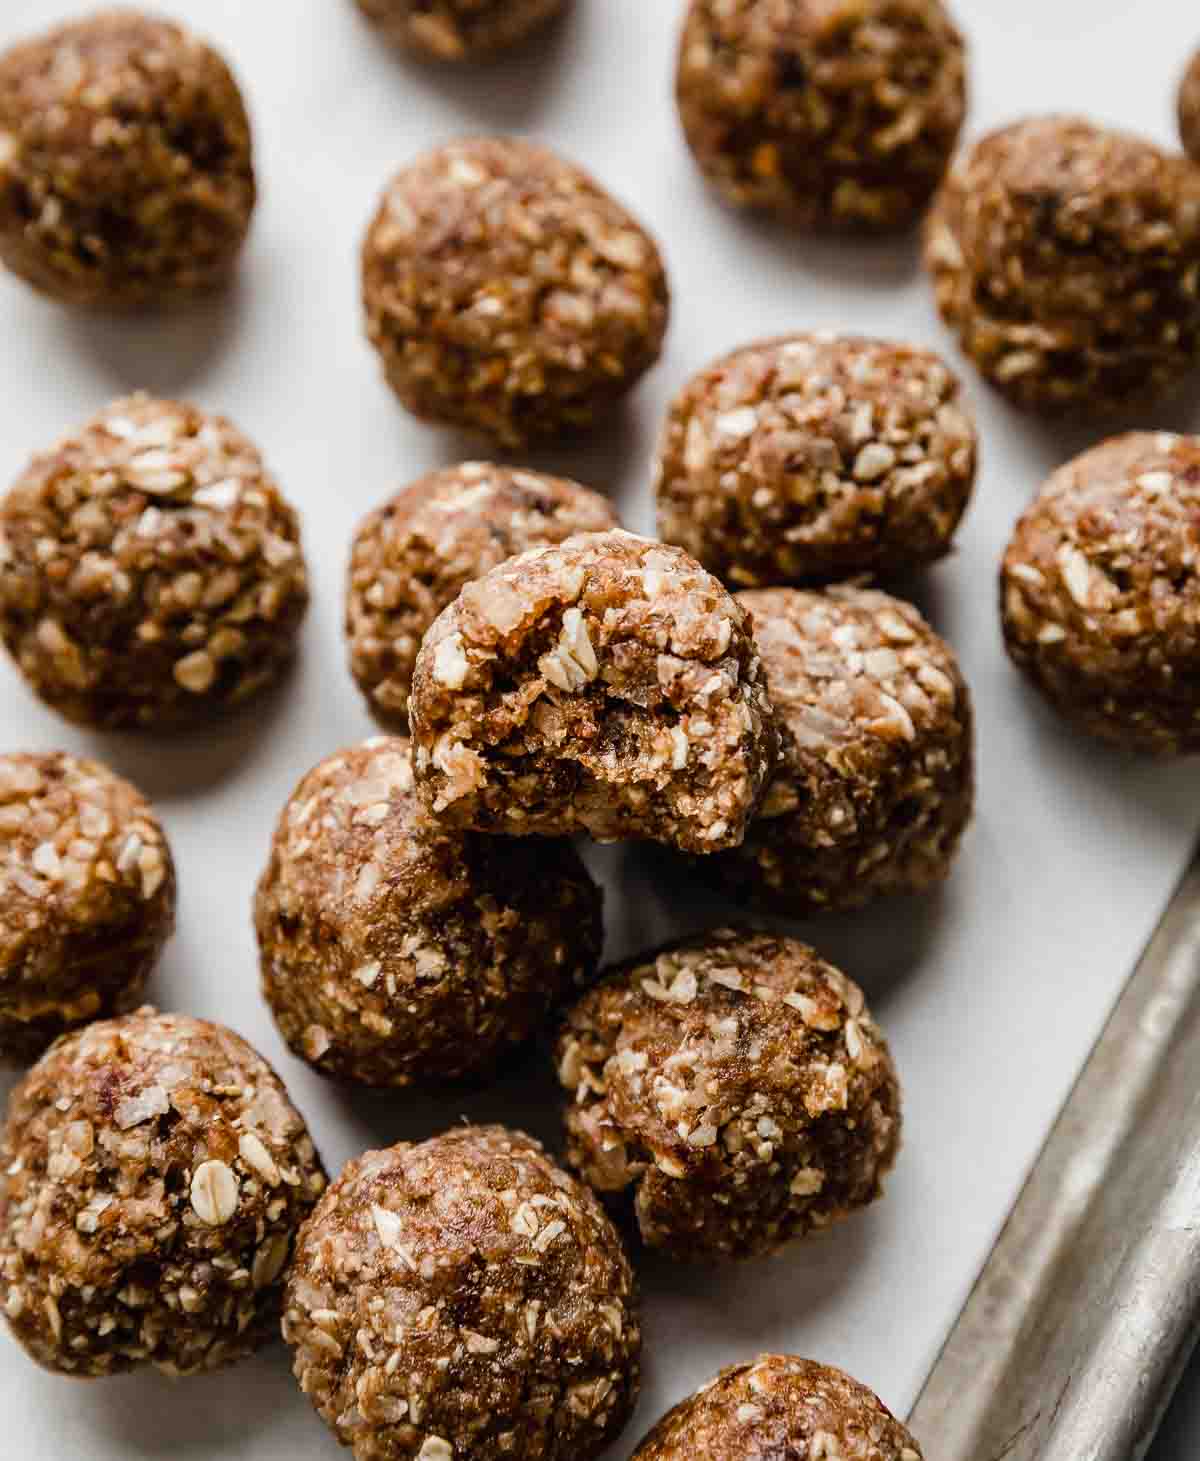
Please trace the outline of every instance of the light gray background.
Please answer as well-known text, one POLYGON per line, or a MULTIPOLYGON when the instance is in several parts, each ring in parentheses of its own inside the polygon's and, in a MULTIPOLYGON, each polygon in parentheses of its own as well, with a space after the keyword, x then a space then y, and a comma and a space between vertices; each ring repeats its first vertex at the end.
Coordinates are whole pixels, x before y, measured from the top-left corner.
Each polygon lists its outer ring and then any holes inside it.
MULTIPOLYGON (((667 394, 719 350, 791 328, 842 327, 946 346, 911 245, 814 244, 728 214, 705 193, 678 139, 668 83, 680 0, 577 0, 574 16, 541 46, 487 71, 456 74, 402 63, 385 53, 345 0, 166 0, 162 6, 216 38, 239 69, 254 113, 263 201, 237 292, 180 318, 113 324, 75 318, 0 280, 0 482, 77 420, 132 386, 179 394, 230 414, 258 439, 304 517, 316 596, 300 669, 282 694, 225 729, 162 743, 82 735, 35 705, 7 664, 0 665, 0 747, 85 749, 107 758, 158 799, 180 863, 181 926, 152 992, 159 1003, 231 1022, 282 1068, 333 1170, 362 1147, 434 1130, 461 1114, 519 1120, 554 1139, 551 1087, 532 1078, 477 1097, 432 1105, 417 1098, 343 1094, 287 1057, 258 998, 248 904, 276 814, 294 782, 316 759, 370 731, 345 669, 339 610, 348 538, 362 513, 422 469, 479 450, 411 423, 387 393, 360 332, 355 250, 386 175, 423 147, 464 131, 516 131, 549 140, 584 163, 636 209, 661 237, 673 276, 676 311, 665 358, 625 413, 588 443, 537 460, 616 493, 630 526, 650 529, 648 458, 667 394)), ((957 556, 927 578, 921 603, 961 652, 980 716, 980 814, 944 897, 807 929, 812 940, 865 983, 893 1042, 907 1089, 907 1147, 882 1205, 782 1260, 718 1275, 646 1264, 648 1363, 644 1405, 617 1457, 661 1410, 724 1364, 776 1346, 846 1366, 903 1413, 912 1400, 1042 1137, 1183 864, 1198 818, 1196 768, 1135 765, 1075 740, 1019 685, 1001 653, 993 605, 995 562, 1015 515, 1048 469, 1091 438, 1018 418, 971 380, 984 439, 984 470, 957 556)), ((337 1450, 293 1385, 280 1348, 235 1371, 174 1387, 150 1375, 86 1387, 42 1374, 0 1338, 0 1453, 25 1461, 161 1457, 257 1461, 333 1456, 337 1450)), ((1030 110, 1080 109, 1171 141, 1173 86, 1200 25, 1177 0, 958 0, 973 52, 972 132, 1030 110)), ((608 850, 593 859, 609 881, 610 950, 623 953, 713 916, 658 863, 635 850, 608 850)), ((1194 1456, 1200 1443, 1200 1369, 1176 1407, 1154 1461, 1194 1456)), ((74 10, 55 0, 8 0, 0 14, 2 44, 74 10)), ((1200 396, 1131 425, 1200 426, 1200 396)))

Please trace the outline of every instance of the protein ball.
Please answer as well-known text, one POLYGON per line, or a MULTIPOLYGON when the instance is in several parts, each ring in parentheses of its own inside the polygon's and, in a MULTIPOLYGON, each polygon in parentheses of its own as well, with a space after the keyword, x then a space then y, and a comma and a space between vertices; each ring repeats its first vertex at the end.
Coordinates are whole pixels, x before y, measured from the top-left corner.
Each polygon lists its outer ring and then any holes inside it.
POLYGON ((1190 64, 1180 88, 1178 103, 1178 119, 1183 146, 1186 153, 1194 160, 1200 161, 1200 52, 1196 53, 1190 64))
POLYGON ((547 23, 562 10, 567 0, 357 0, 360 10, 397 46, 437 60, 454 62, 475 59, 513 46, 547 23))
POLYGON ((659 450, 657 473, 658 526, 661 537, 687 549, 707 568, 732 584, 747 586, 819 583, 866 573, 897 576, 944 557, 971 495, 978 460, 975 430, 955 375, 933 353, 885 342, 823 334, 794 336, 747 346, 719 360, 693 378, 670 407, 659 450))
POLYGON ((174 23, 126 9, 105 11, 17 45, 0 56, 0 260, 37 290, 71 305, 113 310, 166 305, 209 291, 230 279, 249 227, 256 198, 249 119, 236 80, 217 52, 174 23))
POLYGON ((532 548, 556 544, 577 533, 605 530, 619 526, 613 507, 602 496, 565 479, 479 462, 469 462, 422 477, 364 520, 355 538, 350 565, 346 621, 352 672, 375 718, 389 729, 407 730, 407 708, 414 666, 422 638, 438 614, 455 599, 465 585, 511 557, 532 548))
POLYGON ((176 1376, 206 1371, 243 1358, 278 1334, 283 1274, 297 1229, 326 1183, 304 1122, 274 1072, 242 1038, 217 1024, 143 1008, 133 1015, 98 1023, 58 1040, 12 1093, 0 1153, 0 1298, 14 1335, 34 1359, 48 1369, 81 1377, 112 1375, 146 1364, 176 1376))
POLYGON ((895 1418, 874 1393, 840 1370, 793 1356, 763 1355, 752 1363, 731 1367, 668 1413, 642 1442, 631 1461, 746 1461, 758 1457, 826 1457, 849 1461, 922 1461, 921 1449, 906 1427, 895 1418))
POLYGON ((657 247, 640 224, 582 170, 543 147, 514 139, 477 137, 435 149, 401 171, 388 186, 363 248, 363 293, 369 338, 380 354, 387 379, 403 404, 421 418, 482 432, 508 448, 586 427, 628 392, 659 356, 668 318, 668 285, 657 247))
POLYGON ((297 515, 283 497, 253 444, 231 422, 186 405, 138 395, 116 402, 31 464, 0 503, 0 635, 34 692, 68 719, 93 726, 161 731, 218 717, 279 678, 292 658, 309 595, 297 515))
POLYGON ((691 0, 681 36, 676 86, 678 106, 688 144, 711 185, 731 204, 782 214, 803 229, 851 232, 899 231, 914 225, 943 176, 966 114, 966 76, 963 38, 938 0, 691 0))
POLYGON ((592 1195, 550 1161, 536 1141, 498 1127, 461 1127, 419 1145, 400 1144, 350 1162, 327 1192, 300 1237, 288 1283, 284 1327, 301 1387, 356 1461, 509 1461, 589 1461, 618 1435, 631 1411, 639 1390, 641 1338, 634 1279, 617 1233, 592 1195))
POLYGON ((602 895, 568 842, 498 840, 443 828, 425 816, 414 795, 409 743, 401 738, 380 738, 326 759, 303 779, 282 813, 255 903, 264 995, 290 1048, 325 1074, 349 1081, 392 1086, 486 1075, 540 1030, 552 1011, 594 974, 603 944, 602 895))
POLYGON ((957 160, 929 217, 925 254, 940 311, 968 355, 993 385, 1019 406, 1051 412, 1105 413, 1162 396, 1197 364, 1200 345, 1200 171, 1182 157, 1165 153, 1146 141, 1068 116, 1027 120, 991 134, 957 160))
POLYGON ((599 840, 646 839, 705 854, 739 844, 775 761, 777 732, 747 614, 722 585, 681 550, 617 531, 583 536, 511 560, 465 588, 429 629, 417 660, 411 705, 418 787, 426 808, 448 825, 511 835, 564 835, 584 830, 599 840))
POLYGON ((1001 615, 1008 654, 1055 707, 1085 732, 1135 751, 1167 757, 1200 751, 1200 579, 1196 570, 1200 519, 1200 438, 1162 433, 1130 433, 1110 440, 1074 459, 1052 475, 1016 526, 1001 567, 1001 615))
POLYGON ((750 591, 738 596, 751 617, 780 728, 781 753, 761 809, 740 848, 700 862, 697 869, 736 901, 789 917, 857 908, 884 894, 925 892, 946 877, 974 807, 973 720, 970 696, 953 652, 911 605, 881 592, 847 586, 820 593, 789 589, 750 591))
POLYGON ((620 1211, 633 1210, 644 1243, 676 1259, 695 1262, 764 1256, 876 1200, 900 1140, 900 1091, 890 1054, 857 986, 799 941, 744 929, 719 929, 619 965, 572 1009, 556 1050, 559 1078, 570 1098, 566 1109, 567 1163, 620 1211))

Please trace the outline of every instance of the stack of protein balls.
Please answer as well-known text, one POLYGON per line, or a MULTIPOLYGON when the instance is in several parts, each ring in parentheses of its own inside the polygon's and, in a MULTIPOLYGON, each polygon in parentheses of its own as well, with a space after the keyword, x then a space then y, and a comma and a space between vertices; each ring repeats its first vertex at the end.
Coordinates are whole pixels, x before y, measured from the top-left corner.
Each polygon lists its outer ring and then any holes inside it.
MULTIPOLYGON (((603 495, 542 472, 472 460, 414 481, 365 519, 353 542, 345 613, 351 670, 384 735, 329 755, 302 778, 281 814, 253 906, 264 994, 287 1046, 331 1080, 390 1088, 485 1082, 519 1059, 552 1061, 564 1094, 564 1168, 521 1132, 479 1125, 361 1155, 329 1185, 305 1125, 269 1064, 225 1027, 138 1004, 175 919, 176 869, 163 827, 139 791, 96 761, 64 754, 0 754, 0 1050, 30 1068, 12 1096, 0 1154, 0 1300, 17 1340, 48 1369, 93 1377, 148 1364, 182 1375, 234 1362, 283 1329, 303 1391, 358 1461, 588 1461, 616 1438, 638 1398, 642 1330, 627 1243, 691 1264, 769 1255, 875 1201, 900 1147, 900 1088, 888 1047, 856 983, 800 941, 751 922, 719 927, 601 971, 602 896, 570 838, 654 843, 738 908, 793 919, 931 889, 946 876, 973 809, 971 700, 953 651, 893 588, 950 552, 977 474, 977 437, 955 373, 934 353, 889 340, 800 332, 731 349, 681 387, 662 427, 655 474, 660 542, 626 533, 603 495)), ((1026 121, 988 137, 950 166, 966 109, 964 42, 939 0, 691 0, 682 16, 676 97, 688 144, 717 194, 807 231, 903 233, 922 219, 939 308, 987 379, 1029 409, 1093 410, 1155 397, 1200 357, 1200 170, 1143 142, 1068 117, 1026 121)), ((292 661, 309 594, 298 520, 255 445, 225 418, 137 394, 112 404, 33 461, 0 503, 0 635, 31 689, 72 722, 157 736, 226 715, 277 681, 292 661)), ((389 182, 362 248, 366 328, 397 397, 422 418, 475 431, 509 454, 599 422, 659 358, 670 313, 665 263, 642 224, 586 173, 544 146, 479 136, 434 148, 389 182)), ((0 59, 0 259, 41 292, 74 307, 164 309, 230 280, 256 202, 250 127, 237 83, 218 53, 171 22, 109 10, 15 47, 0 59)), ((1003 627, 1013 658, 1086 730, 1152 753, 1200 748, 1200 441, 1152 432, 1106 442, 1056 473, 1018 526, 1003 564, 1003 627)), ((731 1368, 663 1418, 636 1459, 920 1461, 919 1445, 871 1392, 834 1368, 769 1354, 731 1368)), ((561 0, 358 0, 382 36, 427 59, 468 63, 552 24, 561 0)), ((1186 145, 1200 156, 1200 63, 1180 99, 1186 145)))

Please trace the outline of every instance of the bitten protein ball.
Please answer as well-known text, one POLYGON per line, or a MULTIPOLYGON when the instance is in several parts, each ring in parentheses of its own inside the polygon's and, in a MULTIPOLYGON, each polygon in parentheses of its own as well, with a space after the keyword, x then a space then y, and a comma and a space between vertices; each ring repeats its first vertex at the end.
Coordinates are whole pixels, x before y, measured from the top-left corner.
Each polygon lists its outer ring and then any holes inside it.
POLYGON ((965 44, 939 0, 691 0, 681 38, 676 86, 678 106, 687 140, 708 181, 731 204, 782 214, 802 228, 851 232, 900 230, 913 226, 942 178, 964 120, 966 96, 965 44))
POLYGON ((1200 51, 1191 62, 1181 85, 1178 101, 1178 118, 1182 142, 1185 151, 1193 160, 1200 161, 1200 51))
POLYGON ((139 395, 116 402, 48 452, 36 457, 0 503, 0 635, 34 692, 68 719, 99 727, 160 731, 220 716, 280 677, 292 658, 309 595, 297 515, 283 497, 253 444, 228 421, 186 405, 139 395))
POLYGON ((441 827, 422 812, 415 797, 408 741, 382 737, 328 758, 304 778, 283 811, 254 905, 264 993, 287 1044, 324 1074, 351 1081, 390 1086, 483 1076, 539 1031, 552 1011, 593 976, 602 948, 602 897, 570 843, 489 838, 441 827))
POLYGON ((345 618, 351 669, 373 715, 388 729, 405 730, 413 670, 422 638, 438 614, 455 599, 465 585, 511 557, 532 548, 556 544, 580 532, 602 531, 620 526, 612 506, 598 494, 567 480, 480 462, 469 462, 434 473, 413 483, 363 521, 353 543, 345 618))
POLYGON ((792 1356, 763 1355, 752 1363, 731 1367, 667 1414, 638 1447, 631 1461, 747 1461, 761 1457, 824 1457, 850 1461, 922 1461, 922 1451, 910 1432, 893 1416, 874 1393, 839 1370, 792 1356))
POLYGON ((1200 359, 1200 171, 1182 157, 1165 153, 1147 141, 1069 117, 1044 117, 1021 122, 988 135, 955 162, 928 220, 925 253, 939 308, 964 350, 989 381, 1019 406, 1050 412, 1103 413, 1165 395, 1200 359))
POLYGON ((1162 433, 1132 433, 1114 438, 1074 459, 1052 475, 1016 526, 1001 567, 1001 612, 1009 655, 1059 711, 1086 732, 1135 751, 1168 756, 1200 752, 1200 576, 1200 438, 1162 433))
POLYGON ((228 281, 247 233, 256 199, 250 125, 238 84, 221 56, 175 23, 117 8, 60 27, 0 55, 0 260, 37 290, 71 305, 110 310, 167 305, 208 291, 228 281))
POLYGON ((719 582, 680 550, 619 531, 585 535, 511 560, 465 588, 428 631, 416 665, 411 705, 418 785, 425 806, 446 824, 511 835, 565 835, 583 830, 600 840, 647 839, 706 854, 739 844, 775 761, 777 732, 747 614, 719 582))
POLYGON ((799 941, 741 929, 719 929, 618 966, 572 1009, 556 1050, 559 1077, 570 1098, 566 1113, 568 1164, 620 1209, 632 1208, 644 1242, 678 1260, 701 1261, 767 1255, 875 1200, 899 1147, 901 1094, 890 1054, 857 986, 799 941))
POLYGON ((363 293, 369 337, 381 356, 387 379, 405 406, 422 418, 483 433, 509 448, 585 427, 631 389, 659 356, 668 318, 668 285, 658 250, 642 226, 583 171, 545 148, 514 139, 478 138, 455 142, 428 153, 401 171, 388 186, 363 248, 363 293))
POLYGON ((511 1461, 590 1461, 618 1435, 631 1411, 639 1390, 641 1335, 633 1276, 617 1233, 590 1192, 552 1164, 536 1141, 498 1127, 461 1127, 419 1145, 402 1144, 352 1160, 331 1187, 301 1235, 288 1282, 284 1327, 297 1378, 316 1409, 357 1461, 511 1461))
POLYGON ((63 754, 16 754, 0 755, 0 1058, 31 1060, 62 1033, 97 1018, 121 1013, 137 1005, 148 977, 174 927, 176 886, 171 854, 162 828, 150 805, 132 785, 96 762, 63 754))
POLYGON ((406 50, 441 61, 469 61, 513 46, 547 23, 563 9, 567 0, 357 0, 360 10, 393 43, 406 50))
POLYGON ((304 1123, 275 1073, 243 1039, 217 1024, 145 1008, 130 1016, 94 1024, 57 1042, 13 1091, 0 1150, 0 1300, 17 1341, 47 1369, 81 1377, 112 1375, 148 1364, 175 1376, 210 1370, 243 1358, 278 1334, 283 1274, 297 1229, 326 1183, 304 1123))
POLYGON ((976 473, 976 434, 956 377, 935 354, 905 346, 851 337, 802 335, 751 345, 723 358, 693 378, 671 406, 659 448, 657 472, 658 527, 661 537, 685 548, 711 571, 734 586, 820 583, 866 573, 895 576, 924 566, 945 555, 970 497, 976 473))
POLYGON ((697 869, 738 902, 791 917, 856 908, 883 894, 924 892, 945 879, 973 810, 973 720, 970 696, 953 652, 911 605, 881 592, 846 586, 820 593, 786 589, 750 591, 738 596, 751 615, 781 733, 781 754, 761 809, 740 848, 700 862, 697 869))

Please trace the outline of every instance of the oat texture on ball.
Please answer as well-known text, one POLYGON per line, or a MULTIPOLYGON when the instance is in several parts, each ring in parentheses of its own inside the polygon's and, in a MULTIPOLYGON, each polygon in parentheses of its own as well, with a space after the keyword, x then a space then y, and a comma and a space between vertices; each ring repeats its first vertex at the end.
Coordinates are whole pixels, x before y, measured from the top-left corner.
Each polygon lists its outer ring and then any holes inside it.
POLYGON ((977 454, 975 430, 955 375, 931 352, 881 341, 821 334, 786 337, 741 348, 697 374, 673 401, 661 439, 656 473, 659 535, 687 549, 707 568, 736 587, 823 583, 866 573, 893 577, 927 565, 947 554, 973 488, 977 454))
POLYGON ((405 731, 413 671, 422 638, 438 614, 471 582, 514 555, 533 548, 555 544, 581 532, 602 531, 619 526, 613 507, 601 495, 568 480, 482 462, 468 462, 430 474, 407 487, 361 523, 352 548, 346 608, 346 628, 352 673, 375 718, 387 729, 405 731))
POLYGON ((162 826, 146 799, 128 782, 95 761, 62 753, 42 754, 0 754, 0 1058, 22 1061, 34 1058, 60 1034, 96 1018, 122 1013, 135 1007, 161 951, 174 929, 176 884, 172 857, 162 826))
POLYGON ((706 854, 739 844, 775 761, 777 732, 747 614, 721 584, 681 550, 619 531, 586 535, 511 560, 467 587, 431 627, 417 660, 411 706, 419 790, 429 811, 451 825, 516 835, 563 835, 583 830, 600 840, 647 840, 706 854))
POLYGON ((568 0, 356 0, 361 10, 391 42, 418 55, 442 61, 459 62, 480 58, 511 47, 532 34, 563 10, 568 0))
POLYGON ((1054 473, 1017 524, 1001 567, 1001 614, 1008 653, 1056 709, 1084 731, 1134 751, 1165 756, 1200 752, 1200 593, 1200 438, 1142 431, 1115 437, 1078 457, 1054 473))
POLYGON ((645 1245, 680 1260, 697 1262, 768 1255, 876 1200, 900 1140, 900 1091, 889 1050, 856 985, 799 941, 744 929, 719 929, 624 963, 581 999, 568 1016, 556 1050, 559 1079, 566 1092, 567 1163, 621 1212, 632 1210, 645 1245))
POLYGON ((303 1230, 288 1281, 284 1328, 298 1381, 322 1417, 358 1461, 511 1461, 590 1461, 616 1437, 631 1412, 639 1390, 641 1335, 634 1279, 617 1233, 590 1192, 551 1162, 536 1141, 498 1127, 462 1127, 423 1143, 370 1152, 346 1165, 303 1230))
POLYGON ((389 184, 362 248, 363 294, 369 338, 379 352, 387 379, 403 403, 419 417, 484 434, 509 448, 587 427, 628 392, 658 358, 668 319, 668 281, 656 246, 640 223, 582 170, 544 147, 512 138, 474 138, 439 147, 402 170, 389 184))
POLYGON ((248 231, 256 197, 250 125, 238 84, 220 54, 178 25, 129 9, 115 9, 73 22, 11 48, 0 57, 0 260, 40 292, 72 305, 113 311, 162 306, 206 292, 228 281, 248 231))
POLYGON ((1200 361, 1200 171, 1182 157, 1166 153, 1147 141, 1070 116, 1028 119, 990 134, 956 161, 929 217, 925 252, 940 311, 968 356, 991 383, 1019 406, 1053 413, 1102 414, 1165 396, 1200 361))
POLYGON ((297 514, 283 497, 252 442, 227 420, 179 403, 139 395, 116 402, 30 464, 0 503, 0 635, 33 691, 72 721, 100 727, 160 731, 214 718, 237 706, 280 677, 291 660, 309 596, 297 514))
POLYGON ((111 1375, 149 1364, 171 1375, 194 1374, 240 1360, 278 1334, 283 1275, 298 1228, 325 1185, 322 1168, 303 1121, 274 1072, 243 1039, 217 1024, 147 1009, 64 1036, 32 1068, 12 1094, 0 1148, 0 1301, 14 1335, 30 1355, 47 1369, 81 1377, 111 1375))
POLYGON ((857 908, 884 894, 925 892, 946 878, 973 809, 973 717, 969 693, 953 651, 910 604, 878 591, 843 585, 822 593, 790 589, 747 591, 738 597, 751 616, 781 734, 781 754, 763 803, 741 847, 698 862, 698 870, 738 902, 792 917, 857 908))
POLYGON ((760 1457, 823 1457, 838 1461, 923 1461, 918 1442, 870 1390, 840 1370, 794 1356, 762 1355, 750 1363, 730 1367, 668 1413, 641 1443, 631 1461, 746 1461, 760 1457))
POLYGON ((254 905, 264 994, 288 1046, 323 1073, 343 1080, 395 1086, 486 1076, 541 1029, 552 1011, 585 984, 595 972, 603 943, 602 896, 569 842, 501 839, 441 827, 424 813, 415 797, 409 745, 403 738, 379 738, 327 758, 303 779, 282 813, 254 905))
POLYGON ((940 0, 690 0, 680 42, 676 88, 679 111, 689 147, 709 181, 730 204, 779 213, 801 227, 819 231, 878 232, 902 230, 914 225, 942 178, 962 125, 967 101, 964 40, 940 0))
POLYGON ((1181 85, 1178 100, 1178 119, 1182 143, 1185 151, 1194 161, 1200 161, 1200 52, 1196 53, 1187 70, 1181 85))

